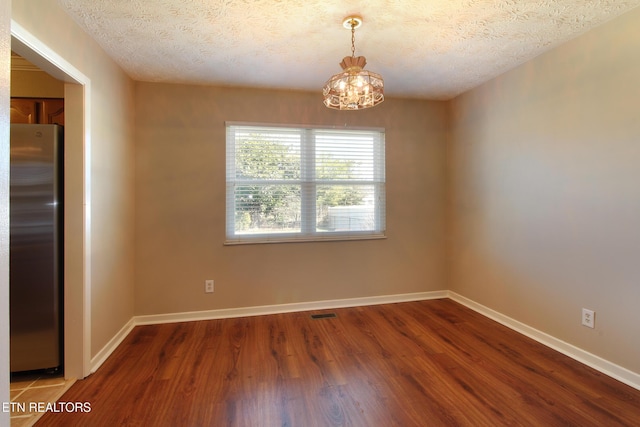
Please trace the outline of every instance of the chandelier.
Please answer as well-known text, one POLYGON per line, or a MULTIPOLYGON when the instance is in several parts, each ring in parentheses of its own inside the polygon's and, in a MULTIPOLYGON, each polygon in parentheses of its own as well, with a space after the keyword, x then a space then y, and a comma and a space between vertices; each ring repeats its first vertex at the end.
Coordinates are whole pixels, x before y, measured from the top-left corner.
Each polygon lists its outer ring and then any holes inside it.
POLYGON ((355 57, 355 29, 362 25, 362 17, 351 16, 345 19, 343 26, 351 31, 351 49, 352 55, 344 58, 340 64, 343 71, 332 76, 324 85, 323 90, 324 104, 329 108, 341 110, 358 110, 373 107, 384 101, 384 85, 383 78, 377 73, 363 70, 366 60, 364 56, 355 57))

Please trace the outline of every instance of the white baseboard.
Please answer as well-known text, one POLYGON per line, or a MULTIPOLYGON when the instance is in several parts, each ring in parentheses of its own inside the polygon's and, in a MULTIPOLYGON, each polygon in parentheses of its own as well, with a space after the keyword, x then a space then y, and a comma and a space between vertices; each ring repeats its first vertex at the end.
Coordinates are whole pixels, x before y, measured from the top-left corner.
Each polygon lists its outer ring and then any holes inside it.
POLYGON ((136 325, 135 322, 135 317, 130 319, 102 349, 91 359, 90 366, 90 373, 94 373, 106 360, 127 336, 136 325))
POLYGON ((513 319, 454 292, 448 290, 448 297, 453 300, 493 320, 534 340, 563 354, 596 370, 636 389, 640 390, 640 374, 636 373, 579 348, 513 319))
POLYGON ((180 322, 254 316, 294 312, 374 305, 434 299, 446 298, 448 291, 434 291, 426 292, 380 296, 346 299, 330 300, 262 306, 246 307, 190 312, 135 316, 134 320, 136 325, 143 325, 180 322))

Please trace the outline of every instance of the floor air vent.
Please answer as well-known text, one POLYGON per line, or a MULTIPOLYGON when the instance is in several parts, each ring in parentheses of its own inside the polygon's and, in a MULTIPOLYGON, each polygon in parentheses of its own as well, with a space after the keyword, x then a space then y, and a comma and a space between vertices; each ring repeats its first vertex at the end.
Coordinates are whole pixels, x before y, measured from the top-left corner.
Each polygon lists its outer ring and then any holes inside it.
POLYGON ((327 313, 323 314, 312 314, 311 317, 313 319, 336 318, 334 317, 337 317, 335 313, 327 313))

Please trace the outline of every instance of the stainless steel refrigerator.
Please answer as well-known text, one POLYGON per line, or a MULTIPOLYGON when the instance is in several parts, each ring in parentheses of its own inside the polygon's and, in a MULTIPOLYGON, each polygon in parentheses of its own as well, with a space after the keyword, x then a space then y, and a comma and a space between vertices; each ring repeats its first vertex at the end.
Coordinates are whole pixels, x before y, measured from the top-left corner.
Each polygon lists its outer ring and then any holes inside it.
POLYGON ((62 366, 62 302, 63 206, 63 128, 57 125, 11 124, 10 148, 10 372, 41 370, 60 370, 62 366))

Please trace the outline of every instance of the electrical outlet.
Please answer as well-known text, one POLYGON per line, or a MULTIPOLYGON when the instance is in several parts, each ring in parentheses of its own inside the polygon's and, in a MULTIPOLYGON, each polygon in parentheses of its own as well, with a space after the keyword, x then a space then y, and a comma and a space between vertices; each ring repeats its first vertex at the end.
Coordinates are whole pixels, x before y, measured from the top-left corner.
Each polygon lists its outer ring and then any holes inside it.
POLYGON ((213 293, 214 291, 214 280, 206 280, 205 283, 205 293, 213 293))
POLYGON ((582 325, 591 328, 595 328, 595 312, 591 310, 584 308, 582 310, 582 325))

